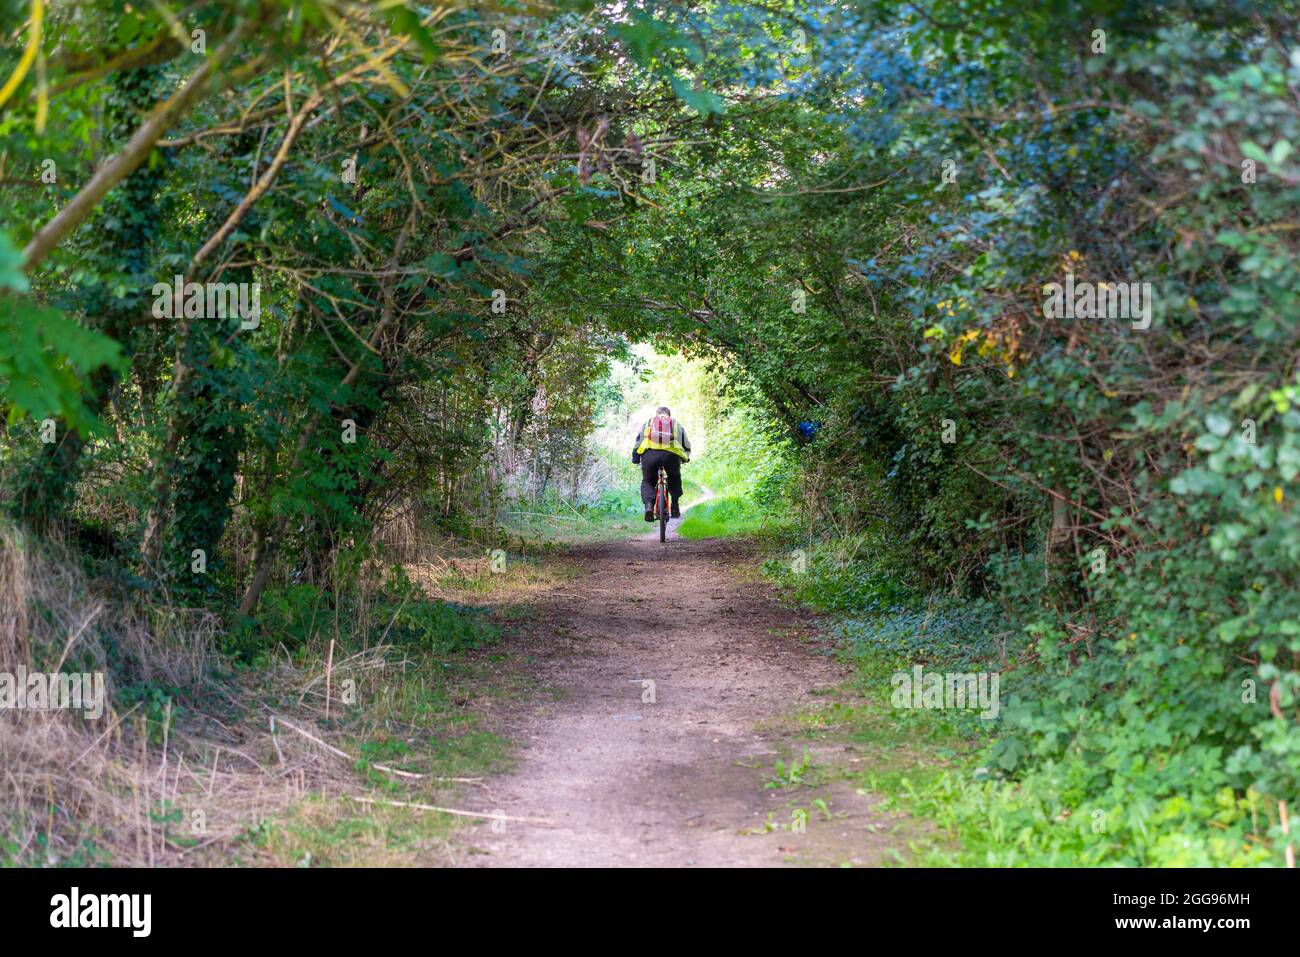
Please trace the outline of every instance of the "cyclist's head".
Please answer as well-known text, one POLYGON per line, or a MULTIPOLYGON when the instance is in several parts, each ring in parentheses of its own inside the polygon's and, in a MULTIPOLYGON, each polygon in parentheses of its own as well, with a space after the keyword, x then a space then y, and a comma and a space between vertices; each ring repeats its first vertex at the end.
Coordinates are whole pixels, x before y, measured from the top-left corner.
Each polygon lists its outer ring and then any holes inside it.
POLYGON ((656 411, 656 415, 666 415, 671 416, 671 412, 669 408, 665 406, 660 406, 656 411))

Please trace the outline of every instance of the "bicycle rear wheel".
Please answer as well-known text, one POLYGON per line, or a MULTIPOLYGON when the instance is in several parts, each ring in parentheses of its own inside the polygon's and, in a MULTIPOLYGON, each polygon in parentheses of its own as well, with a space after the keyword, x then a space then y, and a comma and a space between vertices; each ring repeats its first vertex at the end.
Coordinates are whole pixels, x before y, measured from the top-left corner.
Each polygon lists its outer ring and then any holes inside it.
POLYGON ((657 516, 659 520, 660 543, 666 542, 666 530, 669 514, 668 492, 666 486, 666 478, 661 469, 659 476, 659 483, 656 496, 657 516))

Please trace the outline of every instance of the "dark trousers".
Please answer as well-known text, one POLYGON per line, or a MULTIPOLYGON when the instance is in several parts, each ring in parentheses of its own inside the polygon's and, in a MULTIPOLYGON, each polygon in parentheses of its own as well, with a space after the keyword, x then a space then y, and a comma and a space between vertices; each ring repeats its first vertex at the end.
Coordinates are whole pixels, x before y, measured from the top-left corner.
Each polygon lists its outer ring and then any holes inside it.
POLYGON ((681 469, 681 458, 671 451, 656 449, 648 449, 641 457, 641 465, 643 477, 641 488, 641 496, 646 509, 649 510, 653 508, 657 486, 659 466, 663 466, 667 474, 668 490, 673 502, 678 502, 682 494, 681 469))

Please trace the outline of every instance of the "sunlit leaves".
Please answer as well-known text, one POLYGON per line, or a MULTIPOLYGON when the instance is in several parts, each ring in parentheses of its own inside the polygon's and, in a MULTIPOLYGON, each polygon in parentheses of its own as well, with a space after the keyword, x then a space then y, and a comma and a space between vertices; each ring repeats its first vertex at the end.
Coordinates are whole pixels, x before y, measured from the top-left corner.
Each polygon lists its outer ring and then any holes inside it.
POLYGON ((0 400, 11 423, 25 417, 65 419, 72 427, 83 433, 92 431, 96 425, 95 419, 82 402, 83 378, 95 369, 107 365, 121 370, 124 366, 121 347, 113 340, 85 328, 75 320, 51 308, 39 306, 15 295, 0 293, 0 400))

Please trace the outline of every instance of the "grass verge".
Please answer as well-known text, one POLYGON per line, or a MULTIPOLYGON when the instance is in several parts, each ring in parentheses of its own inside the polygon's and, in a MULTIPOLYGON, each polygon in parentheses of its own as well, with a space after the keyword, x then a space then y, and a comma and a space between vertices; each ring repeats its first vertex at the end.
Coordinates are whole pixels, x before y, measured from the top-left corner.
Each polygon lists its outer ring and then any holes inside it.
POLYGON ((1179 791, 1139 794, 1098 787, 1097 780, 1107 756, 1069 753, 1070 760, 1016 758, 1014 773, 1002 762, 1015 739, 1007 735, 1006 710, 1054 693, 1051 679, 1024 648, 998 631, 996 610, 982 604, 941 597, 918 598, 857 547, 848 549, 822 548, 805 561, 769 560, 763 569, 788 598, 825 614, 824 627, 836 645, 836 654, 853 668, 854 679, 834 694, 828 708, 798 716, 812 737, 832 735, 858 746, 871 759, 818 770, 824 775, 843 775, 864 792, 880 796, 884 806, 930 822, 931 827, 911 836, 905 862, 932 866, 1258 866, 1277 862, 1279 856, 1269 845, 1271 804, 1253 793, 1179 791), (938 674, 999 673, 1001 710, 986 721, 975 708, 917 707, 898 691, 917 666, 938 674))
POLYGON ((523 615, 517 598, 551 580, 532 562, 508 560, 501 574, 473 563, 413 561, 415 576, 398 566, 364 563, 348 572, 347 587, 290 586, 268 592, 259 619, 226 632, 212 616, 116 590, 68 550, 7 525, 0 528, 0 670, 92 672, 105 676, 107 706, 98 718, 79 710, 4 710, 0 715, 0 761, 8 784, 0 798, 0 866, 424 865, 457 862, 449 835, 468 818, 427 808, 491 811, 482 778, 510 766, 512 747, 493 728, 492 711, 533 686, 497 639, 523 615))

